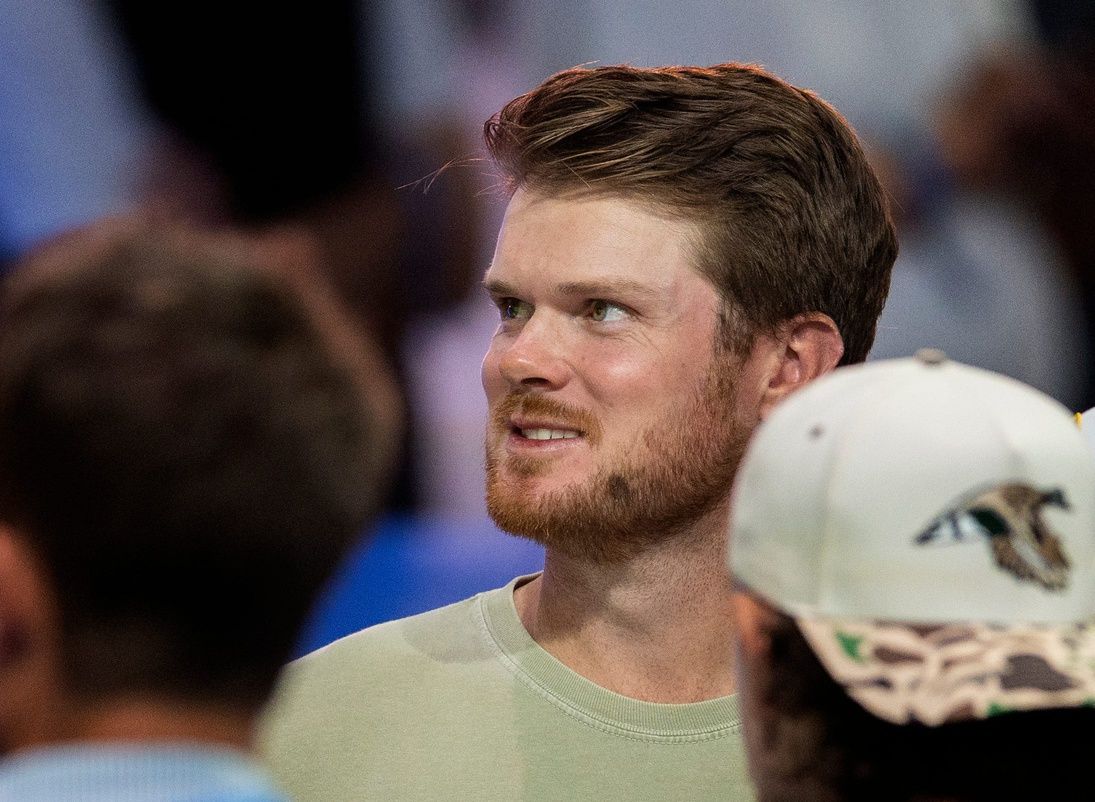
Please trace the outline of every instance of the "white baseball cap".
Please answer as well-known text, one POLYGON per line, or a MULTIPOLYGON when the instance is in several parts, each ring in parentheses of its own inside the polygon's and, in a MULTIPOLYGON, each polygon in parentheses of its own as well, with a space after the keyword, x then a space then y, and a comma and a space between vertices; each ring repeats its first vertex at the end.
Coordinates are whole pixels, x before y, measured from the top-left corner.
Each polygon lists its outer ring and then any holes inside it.
POLYGON ((868 711, 889 721, 934 724, 1011 710, 1095 704, 1095 461, 1070 412, 1047 396, 1013 379, 950 361, 938 351, 924 351, 913 357, 839 369, 785 400, 756 431, 734 485, 729 560, 734 580, 794 619, 829 674, 868 711))

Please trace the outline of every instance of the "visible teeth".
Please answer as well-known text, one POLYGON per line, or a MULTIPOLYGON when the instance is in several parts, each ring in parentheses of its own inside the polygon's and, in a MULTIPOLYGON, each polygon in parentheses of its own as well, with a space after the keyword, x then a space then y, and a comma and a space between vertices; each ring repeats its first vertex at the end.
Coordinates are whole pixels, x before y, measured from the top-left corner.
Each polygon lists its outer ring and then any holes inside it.
POLYGON ((571 430, 558 430, 552 429, 538 428, 536 429, 522 429, 520 430, 523 437, 534 440, 567 439, 578 438, 578 432, 571 430))

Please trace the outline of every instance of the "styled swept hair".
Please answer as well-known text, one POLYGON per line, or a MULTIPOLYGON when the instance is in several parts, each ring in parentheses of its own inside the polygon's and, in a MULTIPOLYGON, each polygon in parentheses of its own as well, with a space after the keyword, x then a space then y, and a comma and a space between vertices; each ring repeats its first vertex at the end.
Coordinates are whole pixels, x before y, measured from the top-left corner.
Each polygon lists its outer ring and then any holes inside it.
POLYGON ((512 100, 485 124, 485 142, 510 191, 523 187, 543 193, 599 192, 649 204, 698 224, 702 233, 696 247, 697 268, 717 287, 743 338, 774 329, 800 313, 823 312, 836 322, 846 346, 841 364, 862 362, 869 352, 887 293, 898 244, 884 193, 848 123, 825 101, 754 66, 729 63, 705 68, 676 66, 649 69, 624 66, 570 69, 556 74, 531 91, 512 100))

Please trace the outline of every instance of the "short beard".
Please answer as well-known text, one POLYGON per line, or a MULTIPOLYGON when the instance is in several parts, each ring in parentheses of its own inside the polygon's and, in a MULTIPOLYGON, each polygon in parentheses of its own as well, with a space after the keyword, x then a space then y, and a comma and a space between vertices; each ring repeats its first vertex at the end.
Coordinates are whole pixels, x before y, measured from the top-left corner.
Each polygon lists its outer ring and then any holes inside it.
POLYGON ((755 421, 748 423, 734 419, 736 391, 733 381, 739 361, 720 351, 712 361, 707 380, 699 387, 690 406, 652 425, 642 436, 643 456, 619 465, 606 467, 587 483, 558 490, 535 501, 528 496, 526 479, 531 479, 542 464, 538 460, 526 466, 511 462, 510 478, 501 477, 496 457, 487 449, 487 508, 492 519, 501 530, 542 543, 546 548, 601 564, 622 563, 655 546, 681 537, 690 527, 725 501, 755 421))

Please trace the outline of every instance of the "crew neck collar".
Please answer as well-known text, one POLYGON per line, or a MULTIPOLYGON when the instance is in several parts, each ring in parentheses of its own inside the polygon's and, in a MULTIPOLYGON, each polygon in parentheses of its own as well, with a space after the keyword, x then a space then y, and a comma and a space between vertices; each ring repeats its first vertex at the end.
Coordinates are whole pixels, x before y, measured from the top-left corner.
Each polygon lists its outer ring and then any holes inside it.
POLYGON ((539 575, 535 574, 516 578, 504 587, 479 596, 484 626, 500 658, 521 681, 569 714, 601 729, 607 729, 629 737, 660 741, 683 742, 718 738, 740 731, 740 716, 736 698, 732 695, 695 703, 673 704, 648 702, 630 698, 601 687, 573 671, 537 644, 521 622, 513 598, 514 589, 539 575))

